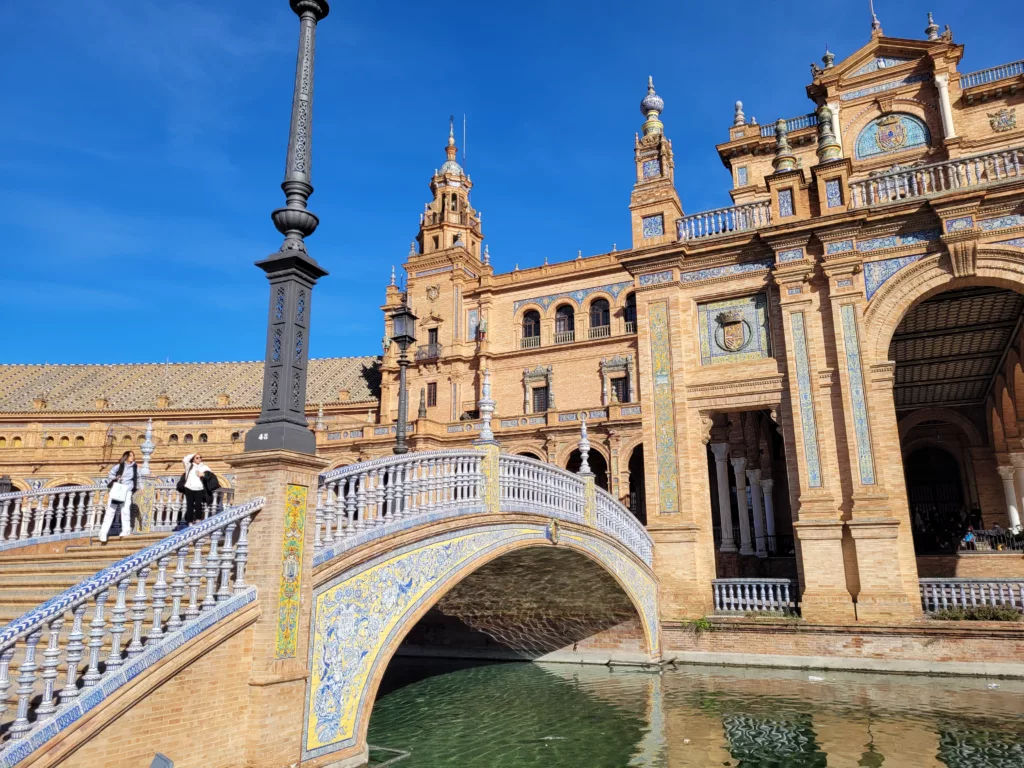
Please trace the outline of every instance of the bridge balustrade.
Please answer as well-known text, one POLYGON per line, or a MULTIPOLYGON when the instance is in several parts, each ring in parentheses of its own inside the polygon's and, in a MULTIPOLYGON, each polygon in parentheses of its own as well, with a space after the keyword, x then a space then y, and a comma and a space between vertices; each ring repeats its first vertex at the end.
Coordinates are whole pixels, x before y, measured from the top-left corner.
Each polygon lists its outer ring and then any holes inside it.
POLYGON ((798 610, 796 582, 789 579, 763 578, 724 578, 712 580, 715 614, 773 613, 796 614, 798 610))
MULTIPOLYGON (((484 465, 486 454, 478 449, 418 452, 382 458, 322 473, 317 499, 314 545, 318 563, 339 547, 344 549, 402 528, 444 517, 487 512, 484 465)), ((582 477, 546 463, 523 456, 499 454, 497 478, 500 511, 534 513, 594 527, 621 542, 650 566, 653 562, 653 545, 646 530, 624 506, 600 488, 595 490, 593 521, 586 520, 586 482, 582 477)))
POLYGON ((929 614, 950 609, 967 609, 981 607, 1005 607, 1024 612, 1024 578, 987 579, 983 578, 921 578, 919 581, 923 612, 929 614))
POLYGON ((10 764, 25 743, 28 752, 35 748, 35 734, 48 738, 48 727, 55 733, 61 722, 71 723, 182 643, 256 598, 255 589, 245 584, 249 522, 265 503, 260 497, 188 528, 108 567, 7 625, 0 633, 0 747, 0 765, 10 764), (17 674, 13 713, 9 696, 13 672, 17 674))

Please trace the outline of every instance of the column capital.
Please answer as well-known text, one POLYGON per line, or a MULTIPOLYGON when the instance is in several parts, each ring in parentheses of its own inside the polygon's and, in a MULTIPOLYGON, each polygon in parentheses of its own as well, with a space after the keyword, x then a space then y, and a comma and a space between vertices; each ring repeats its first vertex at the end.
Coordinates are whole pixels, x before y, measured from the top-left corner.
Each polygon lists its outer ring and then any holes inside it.
POLYGON ((760 480, 760 485, 761 483, 762 488, 769 489, 773 488, 773 479, 769 478, 765 478, 760 480))
POLYGON ((949 83, 949 73, 936 73, 934 77, 935 85, 939 88, 947 88, 949 83))
POLYGON ((752 485, 760 484, 761 480, 761 469, 746 469, 746 475, 749 483, 752 485))
POLYGON ((730 460, 734 470, 738 475, 744 471, 747 461, 746 457, 743 456, 739 457, 735 457, 730 460))
POLYGON ((1016 469, 1014 466, 997 466, 997 472, 1003 481, 1012 481, 1014 473, 1016 469))
POLYGON ((710 447, 714 455, 717 462, 723 462, 727 461, 728 457, 729 446, 728 443, 711 443, 710 447))

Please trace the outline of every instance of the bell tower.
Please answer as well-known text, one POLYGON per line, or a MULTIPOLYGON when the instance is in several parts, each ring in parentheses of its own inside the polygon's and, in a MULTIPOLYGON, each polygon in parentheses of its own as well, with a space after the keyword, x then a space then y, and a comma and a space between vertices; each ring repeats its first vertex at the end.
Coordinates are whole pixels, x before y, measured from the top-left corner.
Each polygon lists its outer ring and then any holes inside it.
POLYGON ((470 204, 471 180, 456 159, 458 151, 454 135, 454 118, 450 118, 449 137, 445 148, 447 159, 434 174, 429 185, 434 199, 424 207, 417 239, 420 254, 427 255, 452 248, 462 247, 479 262, 481 258, 483 236, 481 230, 480 216, 470 204))
POLYGON ((633 249, 676 241, 675 220, 682 216, 682 208, 674 186, 674 161, 671 141, 664 134, 664 126, 660 119, 660 115, 664 108, 664 100, 654 91, 653 78, 649 78, 647 95, 641 100, 640 109, 646 119, 642 126, 643 136, 637 135, 635 139, 636 182, 632 193, 630 206, 632 221, 633 249))

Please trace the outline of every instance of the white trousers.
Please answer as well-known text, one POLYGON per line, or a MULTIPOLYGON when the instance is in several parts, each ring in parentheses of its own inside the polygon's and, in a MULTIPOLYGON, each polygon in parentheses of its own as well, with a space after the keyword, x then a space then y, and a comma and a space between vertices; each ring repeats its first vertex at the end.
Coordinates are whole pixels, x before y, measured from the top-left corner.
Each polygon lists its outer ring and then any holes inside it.
MULTIPOLYGON (((130 492, 125 502, 119 505, 120 509, 121 530, 120 537, 128 537, 131 533, 131 526, 130 509, 132 501, 132 495, 130 492)), ((100 541, 106 542, 108 538, 108 534, 113 522, 118 503, 108 501, 105 511, 99 535, 100 541)))

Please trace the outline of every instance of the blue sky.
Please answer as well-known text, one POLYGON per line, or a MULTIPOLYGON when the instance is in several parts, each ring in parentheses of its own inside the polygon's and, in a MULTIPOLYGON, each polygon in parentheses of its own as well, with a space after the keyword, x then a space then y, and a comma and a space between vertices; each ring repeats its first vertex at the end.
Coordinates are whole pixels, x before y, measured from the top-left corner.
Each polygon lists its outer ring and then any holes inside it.
MULTIPOLYGON (((820 59, 825 41, 841 60, 869 38, 867 0, 805 2, 791 15, 763 2, 615 2, 421 3, 335 3, 318 34, 312 208, 322 219, 308 249, 331 274, 316 287, 311 352, 314 356, 377 354, 383 327, 379 308, 392 264, 402 263, 426 200, 430 173, 443 162, 449 112, 468 116, 468 167, 496 270, 560 261, 628 245, 633 136, 642 122, 638 107, 649 73, 666 104, 663 120, 676 152, 676 184, 687 213, 727 204, 729 179, 713 147, 726 138, 736 98, 762 123, 808 112, 809 63, 820 59)), ((278 248, 281 240, 268 215, 279 206, 298 26, 286 0, 171 1, 57 0, 43 13, 25 3, 2 3, 0 28, 8 31, 0 57, 6 88, 5 118, 0 121, 0 225, 4 234, 3 276, 9 333, 0 362, 33 363, 247 360, 263 358, 268 284, 253 263, 278 248)), ((1021 59, 1017 3, 1000 0, 977 4, 878 0, 876 9, 888 36, 922 38, 928 9, 966 45, 963 72, 1021 59)))

